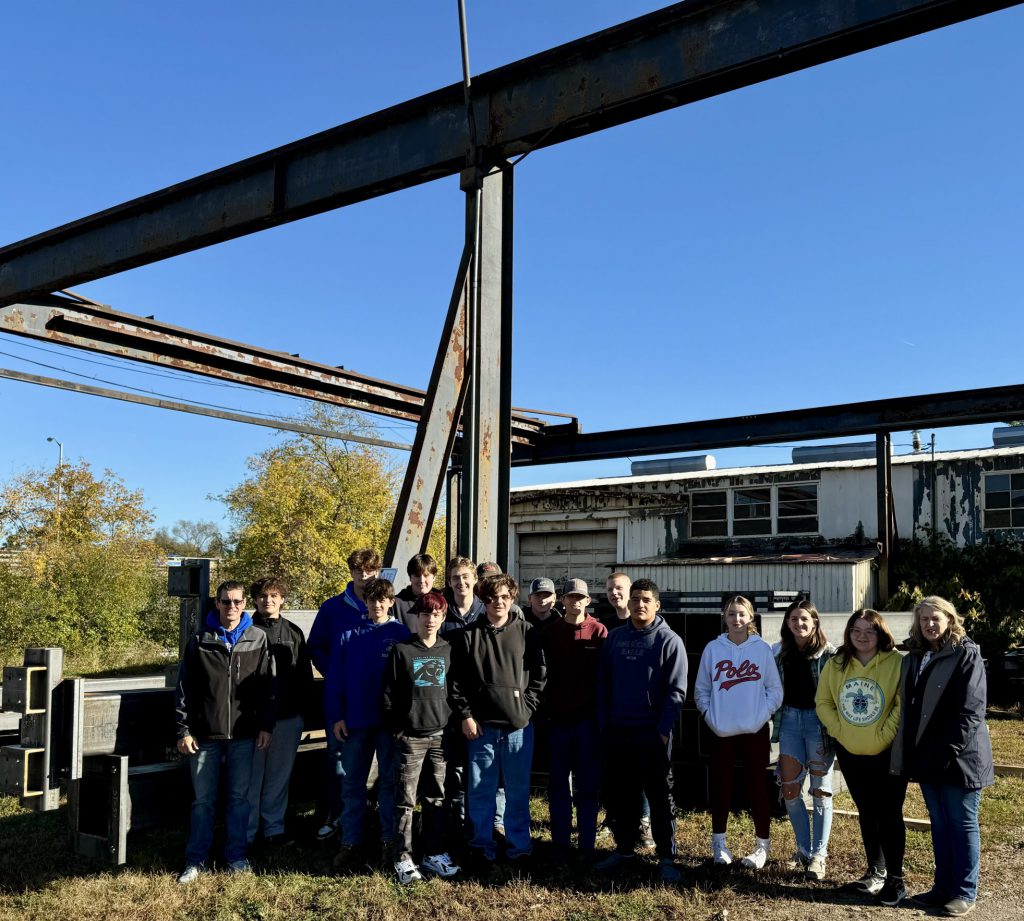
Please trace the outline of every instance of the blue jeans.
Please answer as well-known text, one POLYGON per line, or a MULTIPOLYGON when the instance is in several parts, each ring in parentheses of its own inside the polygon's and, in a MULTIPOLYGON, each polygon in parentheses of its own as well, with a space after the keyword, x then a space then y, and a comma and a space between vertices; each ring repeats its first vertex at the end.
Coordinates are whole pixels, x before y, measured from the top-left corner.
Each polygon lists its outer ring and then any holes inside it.
POLYGON ((284 819, 288 804, 289 783, 303 728, 303 721, 301 715, 277 721, 269 748, 264 750, 255 749, 249 793, 249 806, 248 840, 250 844, 255 838, 262 818, 264 838, 284 833, 284 819))
POLYGON ((246 858, 249 803, 248 797, 255 740, 251 739, 199 741, 199 751, 189 760, 194 793, 194 800, 191 811, 191 827, 186 849, 186 865, 201 865, 206 863, 213 837, 215 808, 223 760, 227 770, 227 795, 225 860, 228 864, 246 858))
POLYGON ((340 817, 343 809, 342 800, 342 794, 345 772, 342 754, 344 743, 335 738, 332 725, 326 727, 326 751, 325 756, 326 778, 326 804, 327 814, 334 819, 340 817))
POLYGON ((597 820, 600 776, 600 758, 596 720, 586 719, 574 723, 551 723, 549 735, 550 765, 549 782, 549 799, 552 844, 564 848, 570 845, 573 808, 575 804, 579 850, 594 850, 597 820))
POLYGON ((390 839, 394 836, 395 814, 395 775, 396 741, 391 732, 376 727, 350 730, 342 748, 342 759, 344 768, 342 826, 343 844, 353 846, 361 846, 364 837, 368 779, 375 752, 378 764, 378 808, 382 839, 390 839))
POLYGON ((976 901, 980 864, 980 833, 978 819, 981 795, 981 790, 966 790, 947 784, 920 783, 920 787, 929 813, 935 863, 935 880, 933 889, 946 895, 948 900, 961 899, 970 902, 976 901))
POLYGON ((468 790, 468 813, 474 834, 469 846, 483 852, 488 861, 496 857, 496 845, 493 830, 499 781, 503 780, 506 799, 504 818, 505 836, 510 858, 530 853, 532 849, 530 834, 530 777, 533 749, 533 728, 530 724, 519 730, 500 729, 480 724, 482 737, 468 741, 469 767, 468 790))
POLYGON ((779 737, 779 764, 776 769, 776 776, 783 789, 784 802, 793 828, 797 846, 800 852, 807 857, 818 856, 826 858, 833 816, 832 789, 834 753, 826 748, 820 723, 814 710, 783 707, 779 737), (783 784, 781 773, 785 755, 799 763, 799 772, 795 778, 783 784), (810 823, 801 793, 804 779, 809 775, 813 804, 813 819, 810 823))

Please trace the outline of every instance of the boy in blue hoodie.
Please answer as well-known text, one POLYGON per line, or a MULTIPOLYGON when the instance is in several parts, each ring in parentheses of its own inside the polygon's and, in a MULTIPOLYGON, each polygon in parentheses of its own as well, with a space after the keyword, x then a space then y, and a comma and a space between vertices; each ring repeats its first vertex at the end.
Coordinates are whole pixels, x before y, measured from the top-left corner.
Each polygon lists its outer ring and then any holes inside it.
POLYGON ((363 859, 360 852, 364 842, 368 777, 375 752, 378 764, 378 803, 384 859, 390 865, 394 828, 395 788, 394 766, 396 749, 394 737, 382 719, 382 699, 386 667, 391 647, 409 638, 410 632, 405 625, 391 616, 395 589, 390 581, 377 578, 364 591, 368 614, 343 632, 332 652, 325 685, 325 714, 334 739, 342 743, 343 779, 342 844, 333 862, 337 869, 351 868, 363 859))
POLYGON ((266 750, 271 742, 275 719, 270 656, 266 633, 254 624, 244 609, 245 593, 242 583, 228 580, 217 587, 215 611, 210 613, 202 628, 190 637, 180 664, 176 697, 177 750, 189 759, 194 792, 185 868, 177 880, 184 885, 193 882, 205 868, 213 836, 215 811, 222 761, 227 769, 227 796, 225 860, 231 872, 248 872, 247 849, 249 813, 249 788, 255 748, 266 750))
MULTIPOLYGON (((352 551, 347 561, 352 577, 343 592, 330 598, 321 605, 307 638, 307 647, 313 666, 321 675, 326 677, 331 653, 343 632, 366 615, 365 588, 379 575, 381 564, 380 553, 370 548, 364 548, 352 551)), ((342 743, 335 738, 331 724, 327 723, 325 727, 327 746, 325 762, 327 771, 325 803, 321 803, 321 809, 326 813, 323 823, 317 833, 318 840, 324 841, 333 837, 340 828, 344 771, 342 760, 342 743)))
POLYGON ((603 645, 598 672, 598 719, 605 749, 606 809, 616 844, 615 852, 595 867, 600 870, 614 869, 636 858, 635 850, 639 842, 643 794, 650 802, 651 828, 660 861, 661 879, 666 882, 676 882, 681 877, 675 865, 675 827, 671 788, 672 736, 686 696, 687 660, 683 643, 658 613, 661 607, 659 588, 652 580, 640 579, 631 585, 629 599, 629 621, 609 634, 603 645))

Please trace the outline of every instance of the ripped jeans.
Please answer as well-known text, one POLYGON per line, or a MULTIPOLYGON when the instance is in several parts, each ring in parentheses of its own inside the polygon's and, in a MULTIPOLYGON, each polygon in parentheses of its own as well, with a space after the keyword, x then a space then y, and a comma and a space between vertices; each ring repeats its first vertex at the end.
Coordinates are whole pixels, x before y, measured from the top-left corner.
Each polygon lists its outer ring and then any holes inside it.
POLYGON ((782 789, 784 802, 793 828, 798 850, 808 859, 814 856, 826 857, 833 815, 832 788, 834 753, 826 748, 821 725, 814 710, 783 707, 779 737, 779 759, 775 776, 782 789), (813 805, 813 822, 809 821, 801 792, 804 780, 809 775, 813 805))

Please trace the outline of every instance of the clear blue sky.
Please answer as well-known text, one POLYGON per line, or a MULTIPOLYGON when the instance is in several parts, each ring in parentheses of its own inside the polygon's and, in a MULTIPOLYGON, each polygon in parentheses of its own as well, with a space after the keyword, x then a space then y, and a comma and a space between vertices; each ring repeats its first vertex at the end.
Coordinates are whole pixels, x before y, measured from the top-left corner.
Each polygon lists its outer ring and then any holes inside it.
MULTIPOLYGON (((1021 382, 1017 343, 1023 328, 1024 123, 1024 11, 1019 7, 532 154, 516 169, 515 403, 576 413, 589 431, 1021 382)), ((1 9, 0 243, 8 243, 461 79, 455 2, 151 3, 40 0, 1 9)), ((454 177, 91 283, 80 291, 122 310, 348 367, 375 376, 425 387, 462 244, 463 198, 454 177)), ((49 434, 66 443, 66 458, 113 469, 145 494, 163 525, 181 518, 222 518, 222 506, 206 498, 241 481, 245 459, 278 437, 268 430, 0 381, 0 409, 5 427, 0 477, 57 459, 49 434)), ((481 72, 664 5, 638 2, 469 2, 472 70, 481 72)), ((298 401, 149 374, 84 353, 46 354, 4 334, 0 366, 58 377, 77 374, 245 410, 296 412, 298 401)), ((518 470, 514 484, 627 473, 628 461, 518 470)), ((788 447, 716 452, 720 466, 788 460, 788 447)), ((939 449, 989 445, 991 426, 938 431, 939 449)), ((410 440, 409 426, 383 420, 385 437, 410 440)))

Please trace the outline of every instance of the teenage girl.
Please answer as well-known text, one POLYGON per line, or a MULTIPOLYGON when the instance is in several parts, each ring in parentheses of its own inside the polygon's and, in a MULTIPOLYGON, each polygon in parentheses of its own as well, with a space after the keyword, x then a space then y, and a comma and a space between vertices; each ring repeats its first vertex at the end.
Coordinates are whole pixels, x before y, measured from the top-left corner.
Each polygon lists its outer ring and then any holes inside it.
POLYGON ((789 605, 780 631, 781 641, 772 647, 784 689, 782 707, 773 717, 774 730, 773 741, 779 742, 780 752, 776 773, 798 848, 791 862, 794 868, 804 870, 808 878, 818 880, 824 878, 832 816, 832 785, 834 754, 832 740, 822 726, 815 711, 815 695, 822 669, 835 652, 821 627, 818 612, 810 600, 801 600, 789 605), (803 780, 809 775, 813 805, 813 822, 809 821, 802 795, 803 780))
POLYGON ((746 784, 755 825, 756 845, 752 853, 742 859, 742 865, 752 869, 763 869, 769 852, 770 816, 766 774, 770 756, 769 719, 783 701, 783 690, 771 647, 758 635, 754 622, 754 611, 749 599, 733 595, 723 606, 723 634, 709 643, 703 652, 695 687, 695 702, 712 733, 710 773, 713 859, 719 865, 731 864, 735 859, 726 845, 726 832, 732 792, 733 767, 738 756, 744 763, 746 784))
POLYGON ((864 875, 850 886, 861 893, 875 895, 882 905, 895 906, 907 896, 902 875, 906 836, 902 811, 907 785, 906 779, 890 774, 890 750, 900 720, 899 691, 901 659, 891 632, 883 617, 873 609, 856 611, 847 621, 842 645, 823 670, 816 694, 816 712, 834 741, 840 768, 858 810, 861 833, 868 866, 864 875))

